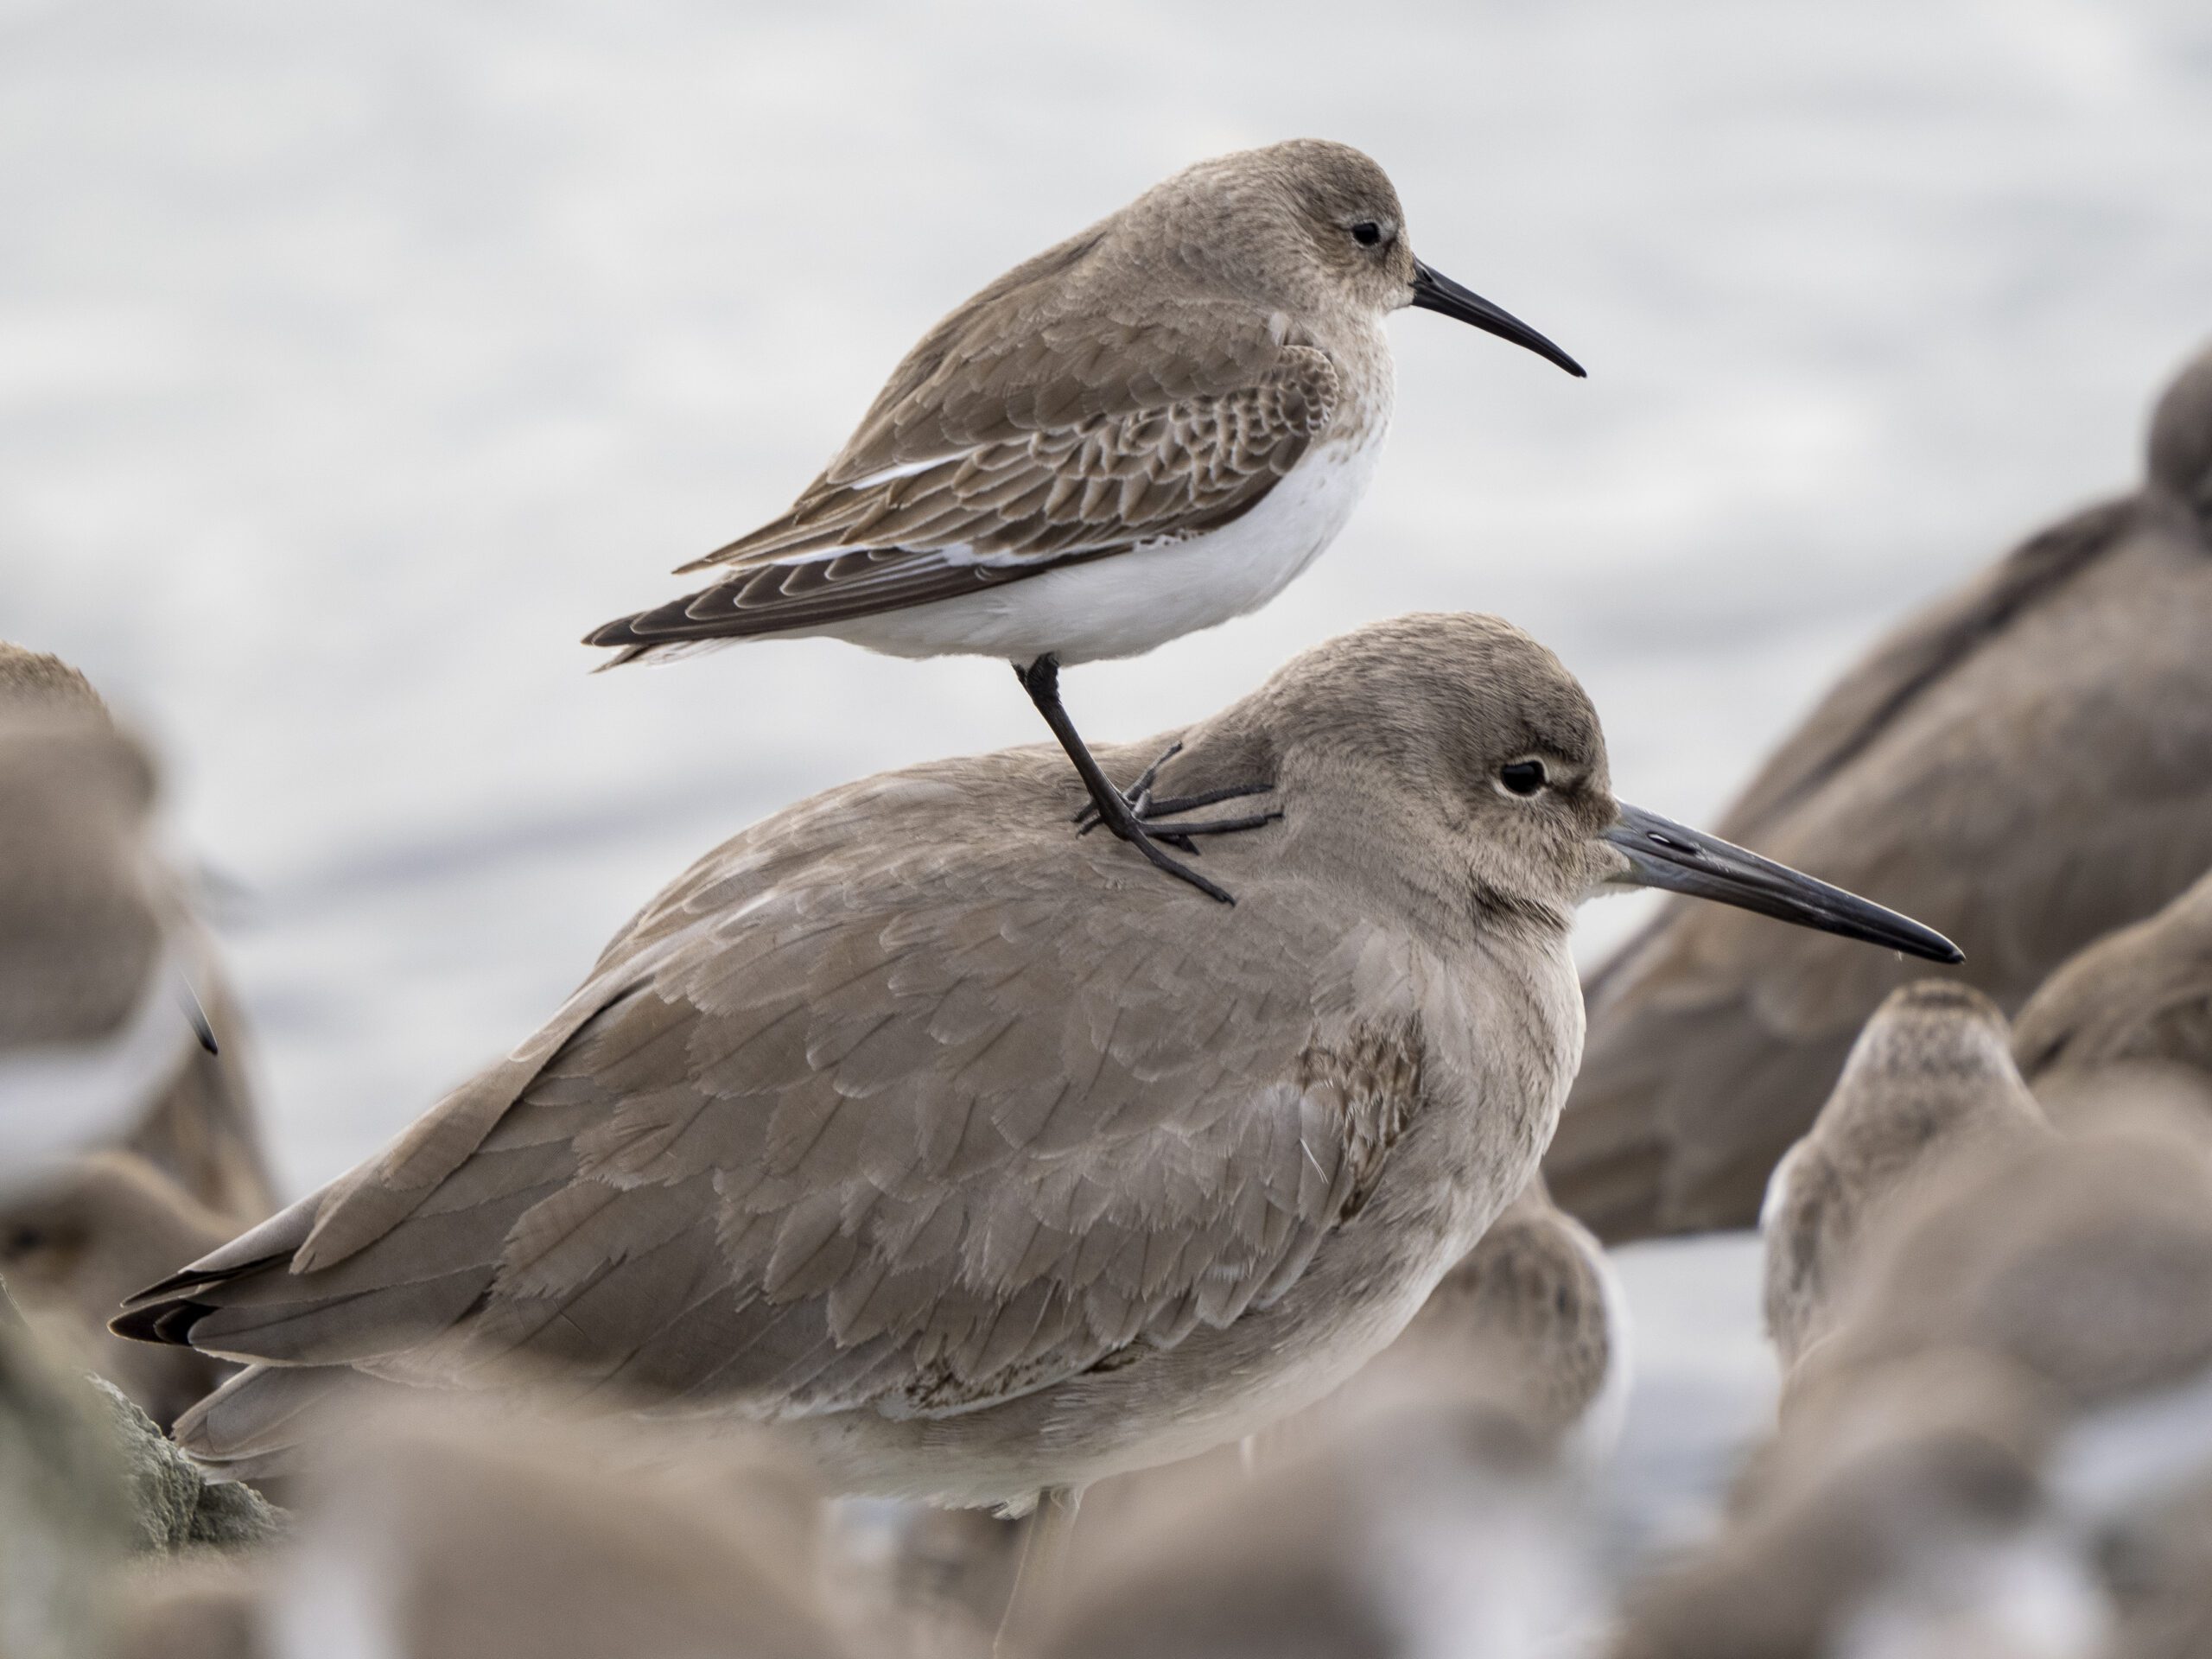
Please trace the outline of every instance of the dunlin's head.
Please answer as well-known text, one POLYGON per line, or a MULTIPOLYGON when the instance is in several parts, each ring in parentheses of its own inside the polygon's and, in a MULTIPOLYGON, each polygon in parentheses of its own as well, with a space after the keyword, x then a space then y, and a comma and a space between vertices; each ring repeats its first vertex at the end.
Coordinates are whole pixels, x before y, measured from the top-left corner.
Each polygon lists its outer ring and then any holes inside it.
POLYGON ((1415 613, 1360 629, 1317 648, 1287 666, 1262 694, 1224 717, 1233 726, 1256 710, 1280 747, 1278 785, 1287 801, 1312 796, 1357 803, 1356 822, 1344 826, 1344 857, 1379 857, 1432 891, 1471 892, 1478 912, 1537 916, 1564 928, 1572 908, 1602 888, 1649 886, 1679 891, 1944 962, 1960 959, 1949 942, 1901 916, 1613 797, 1601 727, 1586 692, 1552 653, 1519 629, 1494 617, 1415 613))
POLYGON ((1397 192, 1380 166, 1357 149, 1323 140, 1297 140, 1202 162, 1154 188, 1122 215, 1117 228, 1138 264, 1160 261, 1185 281, 1303 320, 1350 312, 1375 321, 1408 305, 1437 310, 1535 352, 1578 377, 1585 371, 1556 345, 1516 318, 1427 266, 1414 254, 1397 192))
POLYGON ((2199 353, 2167 388, 2154 410, 2148 442, 2148 473, 2152 484, 2180 498, 2202 520, 2212 525, 2212 346, 2199 353))

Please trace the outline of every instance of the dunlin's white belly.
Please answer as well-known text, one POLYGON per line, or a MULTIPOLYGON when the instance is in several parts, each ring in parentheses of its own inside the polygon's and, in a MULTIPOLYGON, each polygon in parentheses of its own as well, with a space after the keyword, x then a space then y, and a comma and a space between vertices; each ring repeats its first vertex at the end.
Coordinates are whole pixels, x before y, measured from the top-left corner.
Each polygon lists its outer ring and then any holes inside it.
POLYGON ((1250 511, 1223 528, 1189 540, 1143 547, 952 599, 838 622, 820 631, 887 654, 917 658, 950 654, 988 655, 1024 663, 1050 652, 1065 664, 1139 655, 1184 634, 1219 625, 1262 607, 1308 566, 1339 534, 1368 486, 1387 427, 1387 417, 1357 423, 1357 436, 1317 445, 1250 511))

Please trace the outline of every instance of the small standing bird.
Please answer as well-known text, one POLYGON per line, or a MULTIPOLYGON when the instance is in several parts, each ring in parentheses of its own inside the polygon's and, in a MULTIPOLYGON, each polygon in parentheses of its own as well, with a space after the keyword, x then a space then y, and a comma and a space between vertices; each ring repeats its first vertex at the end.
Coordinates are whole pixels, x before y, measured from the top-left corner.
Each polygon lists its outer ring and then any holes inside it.
POLYGON ((1255 694, 1182 733, 1173 782, 1197 791, 1266 762, 1299 811, 1223 854, 1248 894, 1236 912, 1199 915, 1162 883, 1114 887, 1122 861, 1051 823, 1058 758, 1039 748, 936 763, 842 787, 774 815, 709 855, 639 912, 554 1020, 367 1163, 136 1299, 118 1330, 253 1363, 179 1423, 181 1445, 245 1473, 285 1458, 311 1399, 365 1370, 414 1384, 484 1384, 523 1364, 617 1407, 772 1421, 843 1491, 1064 1515, 1085 1484, 1230 1442, 1319 1398, 1388 1343, 1531 1175, 1575 1065, 1582 1014, 1567 940, 1575 906, 1605 885, 1669 886, 1942 960, 1956 951, 1916 923, 1614 799, 1595 711, 1556 658, 1508 624, 1466 615, 1409 617, 1359 630, 1297 658, 1255 694))
POLYGON ((215 966, 211 943, 187 905, 182 880, 157 855, 155 766, 143 747, 119 728, 85 677, 57 658, 0 641, 0 1163, 11 1171, 42 1158, 108 1145, 136 1151, 237 1227, 266 1217, 274 1203, 242 1054, 241 1026, 215 966))
POLYGON ((1769 1332, 1787 1371, 1823 1332, 1867 1230, 1899 1195, 1955 1157, 1999 1137, 2049 1132, 2044 1116, 2012 1064, 2005 1019, 1992 1002, 1969 987, 1929 979, 1904 987, 1886 999, 1856 1040, 1841 1077, 1811 1129, 1777 1165, 1760 1216, 1765 1250, 1764 1310, 1769 1332))
POLYGON ((2050 977, 2024 1007, 2014 1029, 2014 1052, 2024 1076, 2049 1110, 2062 1122, 2095 1110, 2100 1101, 2119 1096, 2139 1099, 2147 1095, 2201 1111, 2212 1124, 2212 871, 2154 916, 2108 935, 2075 956, 2050 977))
POLYGON ((1167 823, 1202 805, 1268 792, 1272 779, 1236 778, 1198 800, 1151 794, 1152 771, 1117 790, 1078 736, 1058 693, 1060 667, 1134 655, 1259 608, 1338 535, 1366 487, 1391 415, 1395 379, 1384 321, 1406 306, 1433 309, 1529 348, 1580 377, 1582 369, 1543 335, 1415 259, 1395 188, 1371 158, 1343 144, 1307 139, 1200 162, 989 284, 936 325, 901 362, 842 449, 782 516, 682 570, 714 570, 711 586, 595 629, 586 643, 620 649, 615 663, 766 635, 832 635, 894 656, 984 655, 1007 658, 1082 778, 1097 820, 1158 866, 1226 902, 1227 892, 1174 859, 1159 843, 1256 828, 1273 815, 1167 823))
MULTIPOLYGON (((1910 619, 1849 671, 1767 761, 1719 826, 1728 839, 1886 896, 1958 939, 1974 963, 1962 976, 2011 1013, 2072 952, 2164 905, 2212 862, 2212 348, 2177 375, 2152 413, 2143 486, 2050 526, 1955 594, 1910 619)), ((1751 931, 1702 907, 1673 905, 1588 979, 1589 1045, 1545 1168, 1558 1201, 1609 1241, 1751 1224, 1773 1163, 1814 1119, 1866 1017, 1911 971, 1906 965, 1809 938, 1751 931)))

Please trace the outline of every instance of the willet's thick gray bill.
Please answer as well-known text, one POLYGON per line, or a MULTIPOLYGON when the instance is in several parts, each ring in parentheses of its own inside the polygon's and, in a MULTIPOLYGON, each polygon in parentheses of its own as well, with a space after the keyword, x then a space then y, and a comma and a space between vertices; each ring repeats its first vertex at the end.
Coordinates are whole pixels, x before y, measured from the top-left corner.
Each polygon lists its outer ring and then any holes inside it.
POLYGON ((0 642, 0 1179, 31 1160, 93 1147, 121 1144, 142 1154, 237 1227, 266 1216, 274 1205, 244 1065, 241 1024, 213 964, 212 945, 188 911, 181 880, 156 853, 154 765, 142 747, 119 729, 83 676, 54 658, 0 642))
POLYGON ((1228 895, 1155 844, 1262 824, 1264 811, 1198 825, 1179 815, 1196 805, 1265 793, 1266 778, 1230 779, 1202 803, 1114 787, 1081 741, 1058 697, 1059 666, 1137 654, 1262 606, 1335 539, 1365 489, 1392 411, 1394 372, 1383 321, 1408 305, 1439 311, 1531 349, 1580 377, 1583 371, 1547 339, 1414 258, 1395 188, 1375 162, 1343 144, 1303 140, 1215 158, 1173 176, 1118 212, 1004 275, 938 322, 899 365, 845 446, 783 515, 684 570, 720 569, 713 586, 598 628, 587 643, 620 648, 616 663, 766 635, 831 635, 898 656, 976 654, 1006 657, 1077 768, 1103 823, 1156 864, 1223 899, 1228 895))
MULTIPOLYGON (((1846 676, 1768 761, 1722 822, 1719 833, 1855 887, 1883 893, 1959 940, 1972 960, 1965 977, 2010 1013, 2075 949, 2159 907, 2212 863, 2212 351, 2188 365, 2160 401, 2151 427, 2148 480, 2137 493, 2083 512, 2036 537, 1964 590, 1908 621, 1846 676)), ((1911 970, 1873 954, 1843 951, 1804 934, 1777 934, 1700 906, 1672 906, 1588 981, 1590 1040, 1546 1169, 1558 1200, 1608 1240, 1751 1224, 1773 1163, 1811 1121, 1867 1014, 1911 970)))
POLYGON ((1765 1255, 1764 1307, 1767 1327, 1786 1371, 1824 1331, 1866 1232, 1910 1185, 1932 1177, 1946 1161, 1986 1146, 1996 1137, 2050 1132, 2012 1060, 2005 1018, 1988 999, 1965 985, 1930 979, 1904 987, 1884 1001, 1855 1042, 1840 1079, 1810 1130, 1778 1163, 1760 1215, 1765 1255))
POLYGON ((2071 958, 2048 979, 2022 1010, 2014 1031, 2014 1053, 2024 1075, 2056 1122, 2094 1116, 2101 1103, 2152 1096, 2198 1111, 2212 1125, 2212 871, 2154 916, 2110 934, 2071 958))
POLYGON ((1575 1064, 1582 1012, 1567 941, 1575 906, 1599 887, 1689 874, 1709 893, 1937 958, 1952 947, 1907 919, 1614 801, 1595 712, 1550 652, 1495 619, 1425 615, 1367 627, 1300 657, 1252 696, 1182 733, 1162 787, 1199 792, 1256 763, 1271 767, 1296 814, 1221 854, 1248 897, 1234 912, 1201 910, 1053 821, 1058 757, 1034 748, 924 766, 838 789, 777 814, 714 851, 643 910, 550 1025, 439 1105, 378 1157, 136 1300, 118 1330, 254 1363, 178 1426, 196 1456, 243 1470, 283 1456, 303 1401, 354 1366, 401 1382, 470 1385, 522 1363, 613 1404, 775 1421, 844 1490, 1019 1509, 1046 1492, 1224 1444, 1319 1397, 1390 1340, 1531 1174, 1575 1064))

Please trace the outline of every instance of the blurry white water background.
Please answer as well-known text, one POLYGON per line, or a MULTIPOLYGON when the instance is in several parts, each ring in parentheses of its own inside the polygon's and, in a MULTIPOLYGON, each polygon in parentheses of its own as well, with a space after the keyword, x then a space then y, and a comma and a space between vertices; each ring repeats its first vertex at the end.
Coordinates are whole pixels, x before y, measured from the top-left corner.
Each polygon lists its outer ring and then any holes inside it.
MULTIPOLYGON (((940 5, 154 4, 0 1, 0 629, 81 665, 168 754, 181 842, 243 890, 223 907, 292 1190, 336 1174, 550 1012, 621 919, 693 856, 777 805, 871 770, 1043 736, 1001 664, 887 662, 833 642, 780 643, 594 678, 586 628, 679 591, 668 570, 773 514, 839 444, 888 367, 928 322, 993 275, 1207 153, 1308 133, 1359 143, 1395 175, 1421 256, 1555 337, 1592 369, 1588 382, 1433 316, 1400 318, 1397 428, 1370 497, 1336 549, 1265 613, 1135 661, 1072 672, 1071 708, 1095 740, 1138 735, 1211 710, 1326 634, 1409 608, 1495 609, 1553 645, 1597 697, 1623 796, 1694 822, 1718 810, 1764 748, 1878 628, 2064 508, 2135 479, 2146 402, 2212 324, 2212 12, 2196 0, 1627 4, 940 5)), ((1764 1393, 1756 1341, 1700 1342, 1695 1321, 1750 1294, 1730 1245, 1635 1272, 1647 1374, 1624 1456, 1676 1446, 1700 1408, 1757 1411, 1764 1393)), ((1617 900, 1587 919, 1592 955, 1639 913, 1617 900)))

